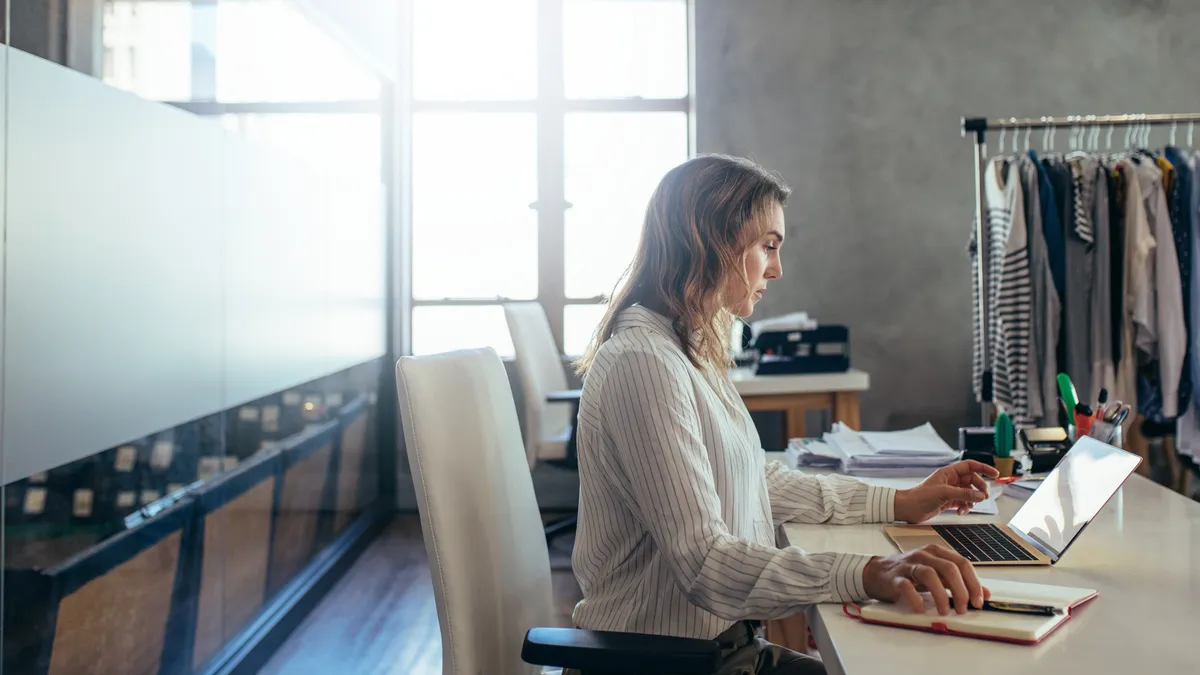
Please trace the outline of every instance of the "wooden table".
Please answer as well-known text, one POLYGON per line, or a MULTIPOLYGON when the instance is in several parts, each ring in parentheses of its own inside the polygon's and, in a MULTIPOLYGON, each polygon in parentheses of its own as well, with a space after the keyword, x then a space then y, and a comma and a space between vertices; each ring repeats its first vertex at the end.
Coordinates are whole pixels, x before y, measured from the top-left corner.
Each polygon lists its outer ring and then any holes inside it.
POLYGON ((806 414, 809 410, 829 410, 834 421, 841 421, 855 430, 861 427, 859 394, 869 388, 869 377, 867 373, 853 369, 842 373, 787 375, 755 375, 750 369, 734 369, 730 374, 736 389, 750 411, 780 411, 784 413, 784 431, 787 439, 807 437, 806 414))
MULTIPOLYGON (((1198 658, 1194 641, 1200 628, 1200 505, 1135 473, 1079 537, 1059 563, 1051 567, 986 567, 978 570, 985 577, 1098 589, 1099 596, 1079 609, 1067 623, 1037 646, 1021 646, 864 624, 843 615, 840 604, 824 604, 811 607, 806 614, 825 666, 831 675, 887 674, 958 675, 968 671, 1018 673, 1196 673, 1198 658)), ((836 551, 883 555, 897 552, 878 524, 847 526, 788 524, 782 527, 786 542, 810 552, 836 551)), ((1000 515, 960 517, 961 522, 1006 522, 1025 502, 1008 496, 998 498, 1000 515)), ((873 479, 876 483, 898 487, 912 486, 918 479, 873 479)))

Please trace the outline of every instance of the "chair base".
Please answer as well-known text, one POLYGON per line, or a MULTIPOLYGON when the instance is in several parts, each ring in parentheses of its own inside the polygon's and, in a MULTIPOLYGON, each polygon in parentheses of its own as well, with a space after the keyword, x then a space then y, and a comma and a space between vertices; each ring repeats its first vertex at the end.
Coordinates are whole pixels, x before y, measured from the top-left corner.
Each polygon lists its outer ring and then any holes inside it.
POLYGON ((572 533, 576 531, 577 523, 577 515, 572 515, 544 524, 544 532, 547 542, 551 541, 555 538, 564 534, 572 533))

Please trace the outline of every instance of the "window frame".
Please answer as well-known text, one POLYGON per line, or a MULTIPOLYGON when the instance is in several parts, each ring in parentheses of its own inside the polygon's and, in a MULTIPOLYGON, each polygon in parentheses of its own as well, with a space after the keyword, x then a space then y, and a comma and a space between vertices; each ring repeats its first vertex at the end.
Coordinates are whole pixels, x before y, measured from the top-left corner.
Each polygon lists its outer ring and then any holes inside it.
MULTIPOLYGON (((556 343, 561 353, 564 343, 564 316, 567 305, 593 305, 607 302, 608 296, 570 297, 566 295, 565 242, 566 210, 572 207, 565 195, 565 123, 567 114, 581 112, 683 112, 687 119, 687 152, 690 157, 696 152, 694 0, 686 0, 688 94, 680 98, 567 98, 565 94, 564 38, 564 5, 573 0, 538 0, 537 15, 537 98, 521 100, 432 100, 415 98, 410 88, 408 106, 409 113, 481 113, 522 112, 535 114, 537 134, 537 198, 529 207, 537 212, 537 296, 533 299, 543 305, 556 343)), ((404 353, 410 352, 414 308, 429 306, 495 306, 524 300, 500 296, 472 298, 454 297, 419 299, 412 295, 410 280, 403 341, 404 353)), ((406 268, 411 273, 414 249, 408 246, 406 268)), ((412 191, 411 157, 407 179, 409 197, 412 191)), ((412 228, 411 203, 409 199, 407 225, 412 228)), ((412 62, 410 57, 408 80, 412 78, 412 62)), ((410 20, 407 24, 409 32, 413 28, 410 20)), ((411 123, 405 130, 411 135, 411 123)), ((411 148, 411 136, 406 145, 411 148)))

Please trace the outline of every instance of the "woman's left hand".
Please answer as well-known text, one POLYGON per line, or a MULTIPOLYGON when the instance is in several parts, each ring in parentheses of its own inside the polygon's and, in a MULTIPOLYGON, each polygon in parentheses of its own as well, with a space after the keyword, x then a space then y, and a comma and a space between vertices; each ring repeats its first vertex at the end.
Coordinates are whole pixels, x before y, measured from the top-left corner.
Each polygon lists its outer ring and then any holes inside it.
POLYGON ((894 510, 896 519, 914 524, 922 522, 939 514, 946 509, 956 509, 960 515, 968 514, 973 504, 988 498, 988 488, 983 476, 994 478, 1000 475, 994 467, 972 460, 965 460, 940 468, 917 486, 896 492, 894 510))

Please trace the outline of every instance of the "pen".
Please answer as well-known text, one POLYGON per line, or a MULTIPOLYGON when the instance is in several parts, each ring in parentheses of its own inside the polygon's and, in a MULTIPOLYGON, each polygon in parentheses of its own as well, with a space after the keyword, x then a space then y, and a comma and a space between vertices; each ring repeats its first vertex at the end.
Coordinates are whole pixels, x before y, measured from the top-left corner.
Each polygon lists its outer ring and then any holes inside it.
POLYGON ((1128 407, 1124 407, 1121 411, 1114 416, 1112 420, 1110 420, 1112 424, 1116 425, 1120 425, 1125 419, 1128 415, 1130 410, 1128 407))
POLYGON ((1103 407, 1102 413, 1103 421, 1113 421, 1119 413, 1130 408, 1131 407, 1125 404, 1120 400, 1116 400, 1103 407))
MULTIPOLYGON (((1028 603, 1010 602, 989 600, 985 600, 981 609, 985 611, 992 611, 1027 614, 1043 616, 1053 616, 1064 611, 1053 606, 1028 603)), ((954 609, 954 601, 952 597, 950 599, 950 607, 954 609)), ((968 609, 975 609, 969 606, 968 609)))

